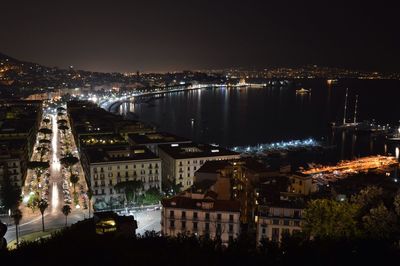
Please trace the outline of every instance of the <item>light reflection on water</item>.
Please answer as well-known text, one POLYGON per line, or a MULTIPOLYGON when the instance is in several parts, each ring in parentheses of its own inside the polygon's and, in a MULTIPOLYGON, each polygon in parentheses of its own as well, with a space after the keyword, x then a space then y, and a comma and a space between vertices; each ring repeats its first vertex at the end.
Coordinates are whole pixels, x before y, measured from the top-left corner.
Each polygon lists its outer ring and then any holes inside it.
POLYGON ((348 122, 353 120, 355 97, 359 94, 358 113, 359 120, 370 120, 375 119, 383 124, 389 123, 394 124, 398 123, 400 116, 392 109, 400 95, 400 81, 348 81, 327 85, 326 81, 314 81, 297 81, 288 87, 262 88, 220 88, 172 93, 149 104, 129 104, 121 105, 120 111, 126 114, 128 110, 134 113, 134 118, 148 122, 156 126, 161 130, 170 132, 193 139, 198 142, 215 143, 225 146, 241 146, 252 145, 297 139, 306 139, 310 137, 326 140, 331 144, 338 145, 338 158, 348 158, 377 153, 388 153, 395 154, 395 148, 391 144, 384 147, 384 142, 380 137, 365 135, 355 135, 349 132, 330 132, 330 122, 339 122, 343 120, 343 107, 345 91, 349 87, 348 122), (312 93, 305 95, 296 95, 295 90, 302 87, 312 89, 312 93))

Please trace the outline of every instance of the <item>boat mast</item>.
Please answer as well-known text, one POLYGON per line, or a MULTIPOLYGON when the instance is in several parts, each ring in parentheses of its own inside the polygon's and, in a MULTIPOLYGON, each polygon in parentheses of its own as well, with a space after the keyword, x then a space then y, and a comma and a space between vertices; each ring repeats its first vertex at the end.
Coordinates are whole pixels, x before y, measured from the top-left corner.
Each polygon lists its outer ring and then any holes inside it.
POLYGON ((346 125, 346 118, 347 106, 348 92, 348 88, 346 88, 345 102, 344 109, 343 125, 346 125))
POLYGON ((358 95, 356 95, 355 105, 354 116, 354 124, 356 124, 357 114, 358 100, 358 95))

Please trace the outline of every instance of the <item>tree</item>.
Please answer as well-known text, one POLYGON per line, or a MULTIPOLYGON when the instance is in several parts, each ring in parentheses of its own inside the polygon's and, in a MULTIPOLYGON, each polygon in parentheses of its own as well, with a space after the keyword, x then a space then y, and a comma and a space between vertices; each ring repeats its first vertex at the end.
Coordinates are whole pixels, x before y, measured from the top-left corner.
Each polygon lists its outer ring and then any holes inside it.
POLYGON ((41 139, 40 141, 39 139, 39 144, 49 144, 52 142, 50 140, 46 139, 41 139))
POLYGON ((304 212, 303 218, 304 218, 303 230, 310 236, 321 238, 330 238, 335 239, 358 236, 359 232, 357 225, 356 216, 359 210, 358 205, 345 202, 339 202, 334 200, 322 199, 318 199, 310 202, 304 212))
POLYGON ((50 119, 46 118, 44 118, 43 121, 46 125, 50 123, 50 119))
POLYGON ((29 161, 27 165, 28 169, 30 169, 35 170, 38 177, 38 179, 41 173, 41 170, 48 169, 50 167, 50 163, 48 161, 44 162, 38 161, 29 161))
POLYGON ((60 159, 60 163, 70 170, 70 174, 72 175, 72 166, 78 163, 79 161, 79 159, 78 158, 71 155, 69 155, 65 157, 60 159))
POLYGON ((64 125, 59 125, 58 128, 59 130, 63 131, 64 135, 66 130, 67 131, 69 128, 68 126, 64 125))
POLYGON ((122 189, 124 190, 127 202, 136 202, 136 194, 139 190, 143 188, 143 182, 140 180, 134 180, 132 181, 127 181, 118 183, 115 185, 115 189, 119 190, 122 189))
POLYGON ((88 192, 87 193, 88 198, 89 202, 89 207, 88 205, 89 211, 88 209, 89 213, 89 219, 91 216, 91 200, 93 196, 93 193, 91 189, 89 188, 88 192))
POLYGON ((47 128, 42 128, 38 130, 39 132, 45 135, 45 138, 47 138, 47 134, 48 135, 52 134, 52 130, 47 128))
POLYGON ((57 124, 61 125, 66 124, 67 124, 67 120, 65 119, 59 119, 57 122, 57 124))
POLYGON ((79 181, 79 176, 74 174, 71 174, 70 178, 70 182, 73 184, 74 192, 75 194, 76 190, 76 185, 79 181))
POLYGON ((368 214, 362 217, 363 225, 366 235, 375 239, 390 239, 394 237, 399 230, 396 223, 397 221, 395 213, 389 211, 383 203, 380 203, 377 207, 370 209, 368 214))
POLYGON ((394 209, 396 213, 397 216, 400 216, 400 193, 398 192, 395 196, 393 201, 394 209))
POLYGON ((42 219, 42 229, 43 233, 45 231, 44 222, 44 213, 45 211, 48 207, 49 206, 46 200, 42 199, 38 202, 38 207, 41 213, 42 219))
POLYGON ((71 212, 71 207, 68 205, 64 205, 62 209, 62 211, 65 216, 65 226, 67 226, 67 218, 68 216, 71 212))
POLYGON ((43 157, 49 150, 48 148, 44 147, 37 147, 36 149, 39 153, 40 151, 40 161, 42 161, 43 157))
POLYGON ((160 189, 154 188, 149 188, 145 193, 143 200, 143 204, 158 204, 162 197, 162 195, 159 190, 160 189))
POLYGON ((37 193, 36 193, 32 195, 31 195, 28 201, 27 205, 32 211, 34 213, 38 206, 39 202, 40 202, 39 197, 37 193))
POLYGON ((16 244, 18 248, 19 242, 19 236, 18 227, 22 218, 22 212, 17 208, 13 211, 12 216, 15 224, 16 230, 16 244))

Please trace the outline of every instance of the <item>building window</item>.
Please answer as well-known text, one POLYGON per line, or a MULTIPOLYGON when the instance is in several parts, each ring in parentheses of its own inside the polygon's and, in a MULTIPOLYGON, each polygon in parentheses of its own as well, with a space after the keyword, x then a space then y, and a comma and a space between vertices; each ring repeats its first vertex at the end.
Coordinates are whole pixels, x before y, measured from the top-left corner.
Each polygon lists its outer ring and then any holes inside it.
POLYGON ((234 221, 234 215, 230 214, 229 217, 229 221, 232 222, 234 221))
POLYGON ((112 180, 109 180, 109 185, 112 186, 113 185, 112 180))
POLYGON ((232 235, 230 235, 229 238, 229 242, 233 242, 234 240, 232 235))
POLYGON ((265 235, 266 233, 266 228, 264 228, 266 227, 262 228, 262 234, 265 235))
POLYGON ((210 219, 210 214, 209 213, 205 213, 205 219, 208 220, 210 219))
POLYGON ((198 226, 198 223, 197 222, 193 222, 193 229, 196 230, 197 230, 198 226))
POLYGON ((229 224, 229 232, 232 233, 233 231, 233 225, 231 224, 229 224))
POLYGON ((105 194, 105 190, 103 188, 102 190, 102 194, 104 195, 105 194))
POLYGON ((275 225, 279 225, 279 220, 277 219, 273 219, 273 224, 275 225))
POLYGON ((110 188, 110 194, 113 194, 113 190, 114 189, 110 188))
POLYGON ((128 169, 128 165, 127 166, 126 164, 125 169, 128 169))
POLYGON ((218 213, 217 216, 217 220, 221 220, 222 216, 221 213, 218 213))
POLYGON ((299 210, 295 210, 294 213, 294 218, 300 218, 300 211, 299 210))
POLYGON ((275 242, 278 242, 279 240, 279 235, 280 231, 279 233, 279 228, 272 228, 272 238, 271 240, 275 242))
POLYGON ((199 213, 195 212, 193 214, 193 219, 198 219, 198 214, 199 213))
POLYGON ((186 212, 184 211, 182 211, 182 217, 183 219, 186 218, 186 212))
POLYGON ((282 236, 286 236, 290 235, 290 232, 288 228, 284 228, 283 230, 282 228, 282 236))
POLYGON ((222 230, 220 229, 222 228, 220 223, 218 223, 217 226, 216 230, 218 231, 216 232, 220 234, 222 230))
POLYGON ((208 231, 209 231, 209 223, 205 223, 205 230, 208 231))
POLYGON ((182 221, 181 224, 182 229, 185 229, 186 227, 186 221, 182 221))
POLYGON ((174 217, 174 211, 170 211, 170 217, 174 217))
POLYGON ((289 226, 289 220, 284 220, 284 224, 285 226, 289 226))
POLYGON ((294 226, 300 227, 300 221, 294 221, 294 226))
POLYGON ((173 228, 175 227, 175 221, 174 220, 170 220, 170 227, 173 228))

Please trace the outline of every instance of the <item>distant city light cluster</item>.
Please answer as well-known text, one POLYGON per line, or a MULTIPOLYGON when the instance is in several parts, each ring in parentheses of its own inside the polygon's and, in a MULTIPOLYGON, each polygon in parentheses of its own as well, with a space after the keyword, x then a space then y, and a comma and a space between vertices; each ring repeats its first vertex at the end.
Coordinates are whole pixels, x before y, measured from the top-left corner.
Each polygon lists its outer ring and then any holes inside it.
POLYGON ((321 146, 320 142, 319 142, 312 138, 307 138, 309 139, 301 140, 295 140, 276 142, 275 143, 261 144, 254 146, 241 146, 233 147, 233 150, 237 152, 248 153, 254 153, 268 151, 290 150, 293 149, 301 148, 316 147, 321 146))

